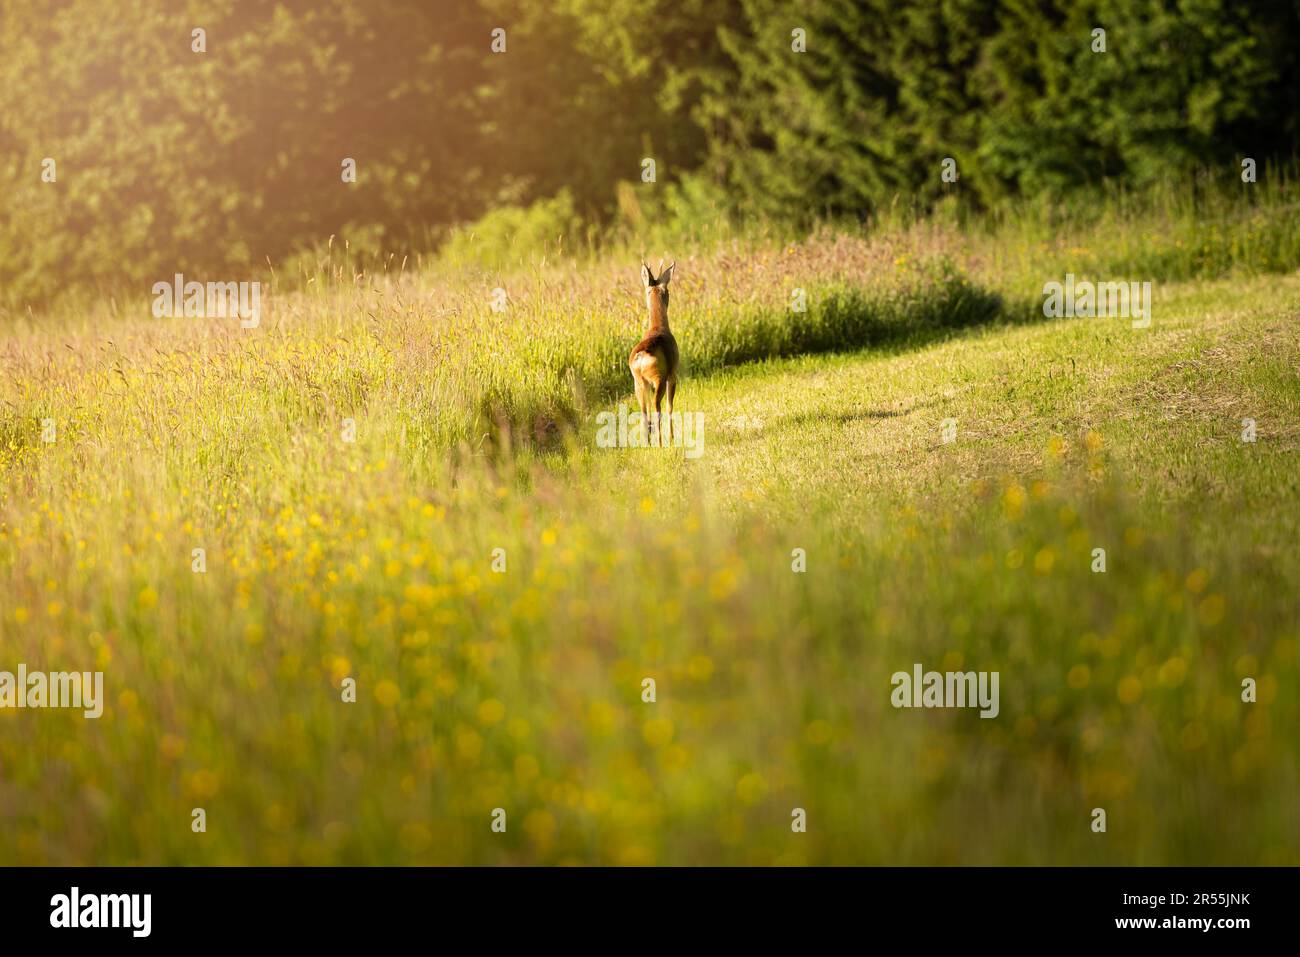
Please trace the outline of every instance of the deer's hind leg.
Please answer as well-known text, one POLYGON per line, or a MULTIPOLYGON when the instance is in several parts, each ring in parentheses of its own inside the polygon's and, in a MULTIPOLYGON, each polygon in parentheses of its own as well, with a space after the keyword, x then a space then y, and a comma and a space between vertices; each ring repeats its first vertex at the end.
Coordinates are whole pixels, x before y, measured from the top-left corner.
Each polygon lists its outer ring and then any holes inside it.
MULTIPOLYGON (((664 447, 662 429, 663 423, 661 407, 668 388, 668 382, 665 378, 661 378, 656 385, 654 401, 655 401, 655 429, 658 439, 660 448, 664 447)), ((668 425, 671 439, 671 420, 668 425)))
POLYGON ((673 378, 667 381, 667 385, 665 397, 667 409, 668 432, 669 436, 670 444, 672 444, 673 438, 673 410, 677 380, 673 378))
POLYGON ((647 446, 649 443, 649 412, 647 388, 647 384, 639 372, 633 371, 635 391, 641 414, 643 432, 646 438, 647 446))

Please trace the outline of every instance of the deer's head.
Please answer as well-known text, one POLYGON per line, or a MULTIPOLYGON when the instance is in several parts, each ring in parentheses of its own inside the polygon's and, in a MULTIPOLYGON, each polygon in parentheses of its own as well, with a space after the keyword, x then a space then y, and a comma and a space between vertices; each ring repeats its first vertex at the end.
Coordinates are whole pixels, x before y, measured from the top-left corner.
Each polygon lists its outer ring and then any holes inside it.
POLYGON ((669 299, 669 286, 673 273, 675 262, 664 269, 661 260, 660 267, 661 271, 657 279, 648 266, 643 261, 642 270, 642 278, 645 288, 647 304, 652 318, 659 317, 666 322, 669 299))

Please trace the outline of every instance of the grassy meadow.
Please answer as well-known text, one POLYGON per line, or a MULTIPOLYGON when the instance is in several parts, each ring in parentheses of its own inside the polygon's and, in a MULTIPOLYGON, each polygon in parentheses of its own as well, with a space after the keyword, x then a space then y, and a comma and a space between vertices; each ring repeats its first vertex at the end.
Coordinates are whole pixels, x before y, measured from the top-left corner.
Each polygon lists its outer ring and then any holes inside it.
POLYGON ((70 301, 46 316, 8 315, 0 344, 0 668, 104 671, 107 705, 98 721, 71 711, 0 710, 0 862, 27 864, 1300 864, 1300 558, 1295 547, 1300 516, 1300 234, 1293 193, 1261 187, 1262 202, 1149 210, 1116 199, 1086 220, 1031 211, 1012 221, 925 220, 791 238, 762 232, 676 248, 670 317, 685 360, 677 410, 704 413, 704 451, 597 448, 595 413, 632 403, 626 356, 645 328, 635 253, 533 258, 488 273, 470 262, 361 262, 332 242, 298 276, 275 275, 257 330, 227 319, 152 319, 147 298, 70 301), (1043 319, 1041 286, 1065 276, 1154 281, 1154 323, 1144 330, 1118 318, 1043 319), (918 662, 928 669, 1001 672, 1001 714, 892 708, 890 675, 918 662), (791 832, 792 809, 806 810, 807 833, 791 832), (1093 808, 1107 810, 1107 832, 1092 832, 1093 808), (1242 702, 1242 679, 1256 680, 1257 701, 1242 702))

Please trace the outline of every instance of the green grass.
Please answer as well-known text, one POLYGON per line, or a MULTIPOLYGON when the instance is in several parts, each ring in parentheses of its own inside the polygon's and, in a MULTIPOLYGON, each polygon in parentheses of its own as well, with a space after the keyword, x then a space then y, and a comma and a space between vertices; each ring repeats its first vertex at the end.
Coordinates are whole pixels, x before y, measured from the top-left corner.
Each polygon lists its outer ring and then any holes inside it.
POLYGON ((98 722, 65 712, 0 710, 0 861, 8 863, 1299 863, 1296 550, 1300 278, 1223 265, 1214 281, 1157 282, 1153 328, 1114 319, 1043 321, 1034 306, 1042 282, 1079 268, 1083 238, 1049 250, 919 227, 907 233, 725 248, 679 261, 671 315, 687 364, 677 408, 705 414, 705 451, 596 448, 594 414, 630 399, 625 353, 643 330, 627 263, 571 264, 509 276, 420 274, 319 282, 277 299, 253 334, 218 320, 161 322, 93 309, 8 335, 0 409, 0 668, 103 669, 109 702, 98 722), (891 708, 890 675, 913 666, 1001 672, 1001 715, 891 708), (513 297, 505 314, 487 307, 498 281, 513 297), (795 285, 809 291, 809 313, 787 309, 795 285), (794 807, 808 811, 808 833, 790 832, 794 807), (1108 833, 1089 830, 1094 807, 1107 809, 1108 833), (1258 680, 1258 702, 1241 702, 1242 678, 1258 680), (207 833, 190 831, 192 808, 207 810, 207 833), (207 573, 190 571, 194 547, 207 549, 207 573), (1090 571, 1095 547, 1107 549, 1107 573, 1090 571), (54 445, 39 440, 44 417, 59 426, 54 445), (1257 442, 1241 442, 1242 418, 1257 421, 1257 442), (357 680, 357 703, 340 701, 345 677, 357 680), (507 833, 490 830, 495 807, 507 809, 507 833), (939 440, 945 418, 956 419, 956 442, 939 440), (807 572, 791 571, 793 549, 806 550, 807 572), (641 701, 644 678, 657 681, 655 703, 641 701))

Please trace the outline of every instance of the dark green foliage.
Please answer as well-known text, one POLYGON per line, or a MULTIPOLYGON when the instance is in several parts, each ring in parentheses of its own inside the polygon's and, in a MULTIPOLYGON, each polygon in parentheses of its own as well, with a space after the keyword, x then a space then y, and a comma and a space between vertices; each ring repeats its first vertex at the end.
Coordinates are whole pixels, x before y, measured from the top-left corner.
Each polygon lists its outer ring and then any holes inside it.
POLYGON ((1300 142, 1300 14, 1290 0, 801 0, 474 0, 372 4, 219 0, 187 9, 140 0, 0 0, 0 308, 40 302, 72 284, 138 295, 175 272, 228 279, 341 235, 365 253, 427 251, 452 224, 566 192, 578 217, 595 223, 626 212, 622 235, 645 236, 672 216, 757 215, 799 226, 827 216, 863 218, 891 210, 923 211, 942 201, 960 211, 1027 197, 1053 199, 1102 182, 1140 191, 1154 183, 1187 182, 1198 166, 1234 175, 1242 159, 1291 160, 1300 142), (207 29, 208 53, 190 51, 194 27, 207 29), (357 161, 358 183, 341 182, 343 158, 357 161), (955 160, 960 181, 946 184, 940 175, 946 157, 955 160), (645 157, 657 161, 657 183, 639 181, 645 157), (507 53, 491 52, 492 29, 507 31, 507 53), (40 181, 44 158, 57 162, 58 182, 40 181), (1091 31, 1106 29, 1106 53, 1093 52, 1091 31), (791 50, 794 29, 806 31, 806 53, 791 50))
POLYGON ((774 0, 743 0, 743 18, 720 34, 736 70, 711 91, 711 114, 726 118, 724 134, 711 139, 715 169, 724 170, 729 185, 756 210, 784 216, 863 215, 896 201, 924 207, 954 188, 939 177, 944 157, 955 159, 962 187, 985 205, 1007 195, 1059 194, 1110 178, 1138 187, 1189 173, 1197 166, 1292 156, 1297 149, 1297 49, 1300 45, 1300 18, 1294 5, 1278 3, 1047 0, 874 0, 789 4, 774 0), (791 30, 805 29, 807 52, 793 52, 791 30), (1093 29, 1105 29, 1105 52, 1093 52, 1093 29))

